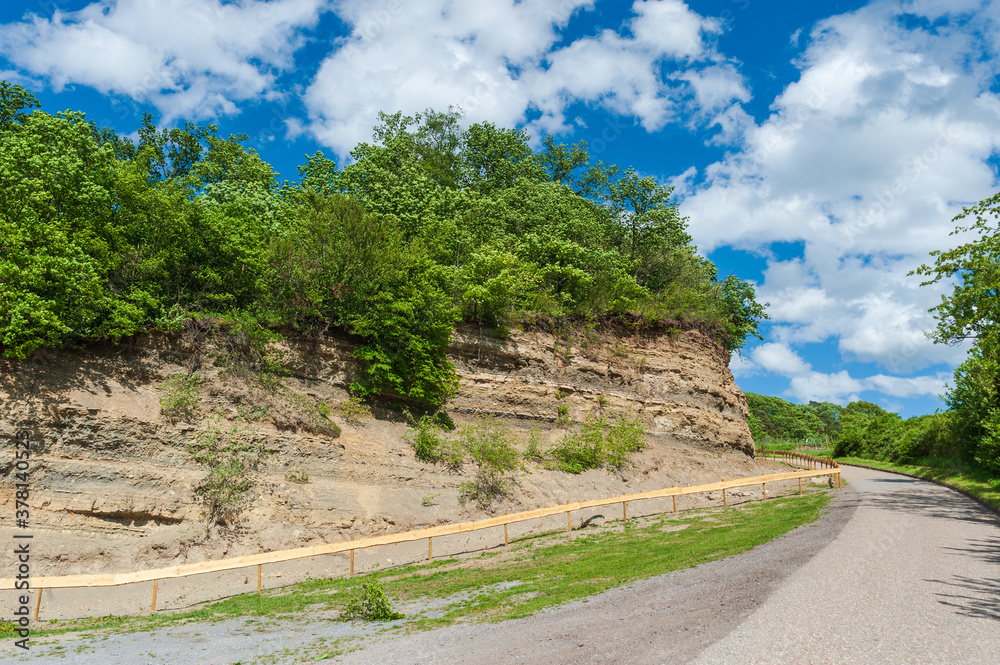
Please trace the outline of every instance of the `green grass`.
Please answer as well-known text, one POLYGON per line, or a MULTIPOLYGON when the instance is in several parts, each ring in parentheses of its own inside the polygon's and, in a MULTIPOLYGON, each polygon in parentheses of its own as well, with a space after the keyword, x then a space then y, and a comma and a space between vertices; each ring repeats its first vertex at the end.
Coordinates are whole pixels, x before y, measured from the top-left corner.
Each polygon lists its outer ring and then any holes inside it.
POLYGON ((64 622, 34 629, 35 636, 73 631, 104 629, 116 632, 144 631, 180 623, 246 618, 295 619, 295 615, 316 617, 321 612, 337 613, 364 585, 378 579, 394 602, 444 599, 440 617, 417 613, 402 624, 409 629, 423 629, 465 620, 499 621, 527 616, 545 608, 583 598, 621 585, 743 552, 818 518, 829 499, 828 491, 815 491, 800 497, 786 497, 741 506, 631 520, 575 532, 571 538, 559 531, 515 540, 507 551, 488 551, 474 558, 444 559, 346 578, 311 580, 288 588, 236 596, 192 611, 144 616, 110 617, 64 622))
POLYGON ((846 464, 854 464, 874 467, 891 471, 897 471, 937 481, 955 488, 963 490, 977 497, 1000 512, 1000 479, 989 475, 984 472, 950 460, 921 460, 921 464, 903 464, 853 457, 841 457, 836 460, 846 464))

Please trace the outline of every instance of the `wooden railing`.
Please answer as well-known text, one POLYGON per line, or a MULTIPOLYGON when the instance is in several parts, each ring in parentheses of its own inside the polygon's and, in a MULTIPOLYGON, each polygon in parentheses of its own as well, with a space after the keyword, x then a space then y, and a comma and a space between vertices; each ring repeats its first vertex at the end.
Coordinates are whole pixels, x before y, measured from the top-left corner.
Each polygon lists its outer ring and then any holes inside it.
MULTIPOLYGON (((51 589, 108 587, 154 581, 152 608, 155 612, 158 581, 258 566, 258 592, 261 585, 261 567, 266 564, 274 564, 312 557, 347 552, 350 556, 350 575, 354 572, 354 554, 356 550, 428 539, 428 558, 432 558, 433 538, 499 527, 504 527, 504 540, 507 545, 507 525, 562 514, 567 514, 567 531, 572 529, 572 511, 618 504, 622 504, 623 520, 628 518, 628 502, 673 497, 673 511, 677 512, 676 497, 722 491, 724 505, 728 505, 727 490, 736 488, 761 485, 765 501, 768 483, 798 479, 801 495, 803 478, 827 476, 840 487, 840 467, 834 460, 813 457, 792 452, 769 452, 765 457, 808 468, 800 471, 785 472, 684 487, 674 487, 606 498, 575 502, 488 518, 476 521, 445 525, 348 541, 290 549, 118 574, 97 574, 30 578, 30 587, 39 590, 34 614, 36 619, 41 600, 41 589, 51 589)), ((0 578, 0 590, 15 589, 15 578, 0 578)))

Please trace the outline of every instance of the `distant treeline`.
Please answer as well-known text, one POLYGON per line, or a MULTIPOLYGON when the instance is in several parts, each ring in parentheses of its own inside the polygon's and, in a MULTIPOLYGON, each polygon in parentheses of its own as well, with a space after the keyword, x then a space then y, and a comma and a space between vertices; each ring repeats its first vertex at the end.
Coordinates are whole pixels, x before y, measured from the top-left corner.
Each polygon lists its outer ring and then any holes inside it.
POLYGON ((948 411, 905 419, 870 402, 854 401, 843 407, 833 403, 811 401, 803 406, 775 397, 746 392, 750 413, 747 424, 757 445, 790 442, 813 443, 829 443, 837 457, 848 456, 899 463, 955 461, 960 462, 978 462, 985 468, 995 470, 989 447, 982 445, 983 438, 977 428, 976 414, 961 402, 967 383, 961 379, 964 369, 960 368, 957 374, 960 387, 950 393, 948 402, 953 408, 948 411))
POLYGON ((546 138, 540 152, 532 150, 526 132, 479 122, 464 129, 458 111, 382 115, 371 142, 357 145, 345 169, 319 153, 305 159, 296 182, 279 182, 273 169, 239 136, 221 137, 214 125, 160 129, 145 115, 136 142, 87 120, 82 112, 46 113, 24 88, 0 82, 0 353, 23 360, 36 349, 123 338, 149 329, 176 330, 193 318, 215 318, 222 324, 304 336, 339 331, 355 336, 366 373, 353 387, 360 395, 385 394, 439 406, 454 391, 456 376, 444 353, 454 327, 464 321, 503 330, 518 323, 617 320, 633 325, 672 323, 700 327, 730 351, 740 348, 765 316, 751 284, 732 276, 720 279, 713 263, 699 256, 668 188, 627 168, 591 162, 584 142, 569 146, 546 138))

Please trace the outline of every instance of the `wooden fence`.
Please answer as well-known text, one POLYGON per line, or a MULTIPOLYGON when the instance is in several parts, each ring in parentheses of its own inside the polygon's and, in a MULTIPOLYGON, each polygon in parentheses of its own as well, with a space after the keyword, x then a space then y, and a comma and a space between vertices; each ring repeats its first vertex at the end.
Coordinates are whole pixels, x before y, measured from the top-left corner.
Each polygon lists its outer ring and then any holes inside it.
MULTIPOLYGON (((59 576, 31 578, 30 587, 38 590, 34 618, 38 616, 42 589, 54 589, 108 587, 154 581, 152 607, 155 612, 158 581, 257 566, 258 592, 261 588, 262 566, 312 557, 347 552, 350 557, 350 575, 354 573, 354 552, 360 549, 411 542, 427 539, 429 560, 433 554, 433 538, 499 527, 504 527, 504 540, 507 545, 507 525, 562 514, 567 514, 567 531, 572 529, 571 512, 621 503, 623 519, 627 519, 629 502, 670 497, 674 498, 673 508, 676 513, 676 497, 722 491, 724 505, 728 505, 727 489, 761 485, 765 501, 768 483, 798 479, 801 495, 803 478, 827 476, 840 487, 840 467, 834 460, 803 455, 792 451, 767 452, 766 457, 797 466, 804 466, 804 470, 778 473, 685 487, 674 487, 606 498, 568 503, 469 522, 445 525, 360 539, 229 558, 126 573, 59 576)), ((13 578, 0 578, 0 590, 13 590, 17 580, 13 578)))

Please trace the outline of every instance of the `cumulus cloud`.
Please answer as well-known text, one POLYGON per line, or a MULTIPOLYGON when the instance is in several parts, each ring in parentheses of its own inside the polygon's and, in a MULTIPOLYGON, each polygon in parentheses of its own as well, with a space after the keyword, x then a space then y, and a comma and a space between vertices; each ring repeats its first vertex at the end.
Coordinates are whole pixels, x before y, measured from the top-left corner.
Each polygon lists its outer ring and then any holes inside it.
POLYGON ((618 31, 609 29, 567 41, 565 30, 575 15, 594 8, 594 0, 523 0, 486 0, 474 4, 451 0, 406 3, 396 0, 376 9, 361 0, 345 0, 337 4, 337 12, 352 31, 323 62, 305 96, 313 134, 342 155, 359 141, 368 139, 379 110, 414 113, 429 108, 444 109, 453 104, 461 106, 470 122, 489 120, 505 127, 523 124, 530 109, 536 116, 529 128, 535 132, 573 132, 577 118, 566 118, 567 107, 581 102, 636 121, 649 131, 656 131, 668 123, 692 120, 737 128, 739 117, 732 105, 750 98, 741 75, 713 49, 710 38, 721 30, 717 21, 699 16, 679 0, 636 0, 631 17, 618 31))
POLYGON ((789 379, 788 389, 783 392, 784 396, 801 403, 811 401, 828 401, 842 404, 859 399, 865 391, 872 391, 898 398, 932 397, 943 393, 949 377, 947 373, 939 373, 932 376, 899 376, 880 374, 864 377, 855 377, 847 370, 828 373, 817 371, 797 353, 784 343, 770 342, 753 347, 746 358, 735 356, 729 366, 735 377, 750 376, 764 372, 781 375, 789 379))
MULTIPOLYGON (((845 362, 877 363, 888 375, 908 374, 939 363, 957 364, 967 348, 933 345, 924 335, 936 325, 928 311, 951 286, 922 287, 909 272, 930 259, 929 251, 957 245, 951 220, 964 206, 994 194, 998 183, 988 160, 1000 147, 1000 97, 991 90, 999 72, 1000 26, 996 4, 958 1, 909 3, 879 0, 858 10, 825 19, 797 38, 803 49, 796 63, 801 75, 774 100, 767 117, 745 123, 732 133, 741 137, 738 148, 696 175, 676 180, 695 240, 705 251, 725 245, 762 254, 774 242, 802 243, 801 257, 770 258, 757 294, 771 305, 770 341, 790 347, 807 343, 836 343, 845 362)), ((844 375, 798 375, 792 382, 792 395, 848 395, 866 387, 892 394, 890 381, 863 383, 844 375)), ((934 374, 923 382, 906 379, 906 394, 936 394, 944 383, 934 374)))
POLYGON ((799 375, 808 372, 811 367, 801 357, 785 345, 774 343, 768 343, 757 346, 753 349, 751 356, 755 363, 767 371, 789 376, 799 375))
POLYGON ((236 3, 217 0, 101 0, 74 12, 55 11, 51 19, 29 14, 20 22, 0 26, 0 54, 26 72, 48 81, 57 91, 70 84, 84 84, 105 93, 124 95, 137 101, 153 103, 169 120, 176 117, 199 118, 235 113, 239 102, 275 98, 274 77, 292 66, 294 53, 304 41, 300 29, 314 26, 329 0, 242 0, 236 3))

